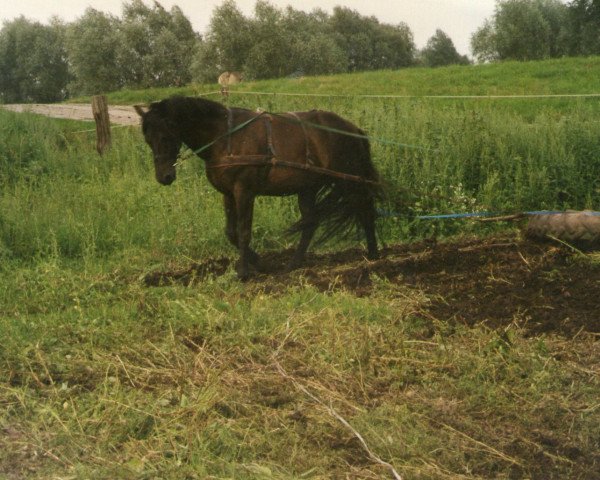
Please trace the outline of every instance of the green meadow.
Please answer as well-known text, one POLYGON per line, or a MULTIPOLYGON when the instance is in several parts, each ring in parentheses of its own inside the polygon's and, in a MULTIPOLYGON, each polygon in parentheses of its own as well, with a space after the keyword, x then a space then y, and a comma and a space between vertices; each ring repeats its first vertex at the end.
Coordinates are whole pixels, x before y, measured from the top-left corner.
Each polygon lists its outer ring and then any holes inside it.
MULTIPOLYGON (((432 299, 418 289, 376 278, 369 296, 358 296, 342 288, 316 289, 300 270, 290 275, 287 288, 274 294, 255 283, 239 283, 231 266, 222 275, 195 282, 147 286, 147 275, 237 254, 225 239, 221 198, 205 179, 203 161, 182 150, 177 182, 167 188, 155 182, 151 154, 137 127, 114 127, 112 148, 101 158, 95 151, 95 133, 91 124, 0 111, 0 478, 189 479, 393 478, 390 465, 406 479, 597 478, 600 422, 597 333, 530 335, 519 327, 500 329, 462 325, 422 314, 432 299)), ((441 242, 513 232, 513 225, 417 219, 419 215, 486 211, 504 213, 549 209, 600 209, 600 97, 540 97, 546 95, 600 93, 600 57, 539 62, 408 70, 244 83, 232 89, 228 104, 272 111, 330 109, 354 121, 371 135, 374 161, 387 185, 377 232, 383 244, 411 243, 435 237, 441 242), (489 95, 538 97, 472 98, 489 95)), ((258 251, 277 252, 293 247, 296 240, 284 231, 299 215, 293 198, 260 198, 255 211, 253 243, 258 251)), ((213 94, 216 85, 195 85, 179 89, 109 93, 110 104, 151 102, 174 94, 213 94)), ((312 250, 323 254, 361 245, 362 239, 332 240, 312 250)), ((598 254, 584 254, 573 259, 597 270, 598 254)))

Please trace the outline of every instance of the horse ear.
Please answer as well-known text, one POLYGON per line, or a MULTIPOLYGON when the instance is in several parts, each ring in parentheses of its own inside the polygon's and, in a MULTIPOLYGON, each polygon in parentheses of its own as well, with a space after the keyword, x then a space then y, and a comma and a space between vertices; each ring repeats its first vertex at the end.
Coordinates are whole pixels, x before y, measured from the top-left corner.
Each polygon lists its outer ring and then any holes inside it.
POLYGON ((143 118, 146 113, 147 113, 148 109, 147 105, 134 105, 134 109, 135 109, 139 116, 143 118), (143 109, 145 108, 146 110, 143 109))

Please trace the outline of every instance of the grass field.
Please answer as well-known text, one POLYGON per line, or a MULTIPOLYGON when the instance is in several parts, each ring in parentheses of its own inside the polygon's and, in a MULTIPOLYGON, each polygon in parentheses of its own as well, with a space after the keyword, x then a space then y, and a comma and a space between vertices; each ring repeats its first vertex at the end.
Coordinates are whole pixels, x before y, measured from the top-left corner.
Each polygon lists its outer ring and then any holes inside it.
MULTIPOLYGON (((315 250, 306 269, 287 274, 279 268, 295 243, 283 230, 298 217, 294 199, 260 199, 257 204, 253 242, 266 255, 267 271, 246 284, 237 281, 232 264, 236 254, 225 240, 221 199, 204 178, 202 161, 184 152, 177 181, 168 189, 155 183, 150 152, 137 128, 114 128, 113 149, 99 158, 89 124, 0 112, 0 478, 189 479, 393 478, 392 467, 405 479, 600 478, 600 385, 600 320, 595 312, 595 293, 600 285, 600 257, 552 245, 534 246, 521 240, 511 224, 488 226, 475 222, 417 221, 414 215, 453 212, 600 208, 600 98, 423 99, 423 95, 600 93, 600 58, 429 70, 424 69, 242 84, 230 98, 230 104, 279 111, 319 108, 337 111, 370 132, 375 163, 389 185, 389 195, 379 208, 399 215, 378 221, 379 237, 388 247, 382 260, 370 263, 362 258, 360 240, 331 241, 315 250), (345 94, 349 97, 272 96, 269 92, 345 94), (352 94, 406 95, 410 98, 364 98, 352 94)), ((111 103, 138 103, 178 93, 209 93, 213 85, 166 91, 120 92, 109 95, 111 103)))
MULTIPOLYGON (((506 62, 499 64, 468 66, 455 66, 439 68, 415 68, 392 71, 363 72, 331 76, 294 78, 255 82, 244 82, 231 89, 236 92, 282 93, 332 95, 398 95, 418 97, 424 96, 521 95, 594 94, 600 90, 600 81, 597 74, 600 64, 600 57, 568 58, 535 62, 506 62)), ((111 93, 108 98, 115 104, 125 104, 157 100, 173 94, 195 95, 218 91, 220 87, 216 84, 192 85, 180 88, 133 91, 128 90, 111 93)), ((88 99, 74 98, 76 102, 88 99)))

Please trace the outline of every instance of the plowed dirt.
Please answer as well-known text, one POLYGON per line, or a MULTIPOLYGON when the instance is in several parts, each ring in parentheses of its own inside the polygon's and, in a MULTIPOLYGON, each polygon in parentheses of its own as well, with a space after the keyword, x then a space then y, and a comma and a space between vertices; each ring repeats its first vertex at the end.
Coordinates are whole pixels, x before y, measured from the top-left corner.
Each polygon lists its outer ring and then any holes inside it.
MULTIPOLYGON (((269 252, 264 254, 257 272, 248 283, 249 289, 271 294, 282 292, 300 280, 322 291, 344 289, 358 296, 368 296, 372 293, 375 277, 425 294, 430 300, 423 308, 422 315, 442 321, 471 325, 482 324, 499 330, 515 322, 531 334, 550 332, 572 337, 581 331, 600 334, 600 264, 571 251, 567 247, 548 244, 538 244, 508 236, 485 239, 468 239, 450 243, 425 242, 390 246, 384 249, 380 261, 366 261, 363 249, 352 249, 330 254, 309 254, 304 268, 290 273, 285 270, 293 251, 269 252)), ((178 283, 189 285, 211 276, 223 275, 236 260, 223 257, 205 261, 177 271, 155 272, 144 277, 147 286, 157 286, 178 283)))

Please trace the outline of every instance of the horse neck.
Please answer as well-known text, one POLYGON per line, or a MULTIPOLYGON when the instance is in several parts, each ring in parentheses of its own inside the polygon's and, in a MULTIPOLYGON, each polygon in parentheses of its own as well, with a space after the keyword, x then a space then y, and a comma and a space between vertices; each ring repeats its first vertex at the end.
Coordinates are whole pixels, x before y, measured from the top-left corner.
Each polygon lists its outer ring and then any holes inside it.
MULTIPOLYGON (((225 108, 221 114, 213 115, 204 115, 200 112, 190 112, 183 116, 176 123, 178 127, 175 133, 186 146, 195 151, 201 149, 213 142, 221 136, 226 134, 228 127, 227 111, 225 108)), ((211 157, 212 148, 209 148, 199 154, 202 159, 209 160, 211 157)))

